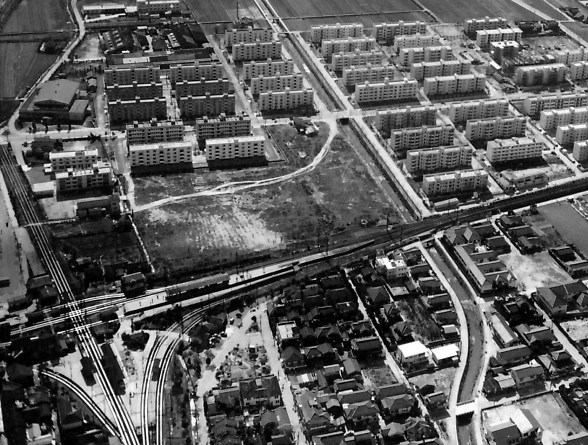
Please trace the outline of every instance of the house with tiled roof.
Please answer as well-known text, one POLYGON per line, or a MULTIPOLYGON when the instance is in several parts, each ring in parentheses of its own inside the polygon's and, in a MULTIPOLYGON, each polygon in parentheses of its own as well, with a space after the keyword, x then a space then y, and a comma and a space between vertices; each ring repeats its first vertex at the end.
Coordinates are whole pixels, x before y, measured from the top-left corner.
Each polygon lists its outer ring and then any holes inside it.
POLYGON ((345 391, 337 392, 337 399, 341 405, 354 403, 363 402, 371 400, 371 393, 366 390, 349 390, 345 391))
POLYGON ((517 365, 524 362, 527 362, 531 356, 531 350, 528 346, 524 345, 517 345, 505 348, 502 348, 497 351, 497 359, 500 364, 504 366, 510 366, 517 365))
POLYGON ((405 384, 401 383, 395 383, 376 387, 374 390, 374 394, 377 400, 382 400, 383 398, 396 396, 401 395, 408 393, 408 390, 405 384))
POLYGON ((530 363, 517 366, 510 369, 510 374, 514 381, 517 388, 519 388, 542 381, 544 376, 544 372, 543 367, 533 360, 530 363))
POLYGON ((365 422, 377 422, 379 413, 378 407, 371 401, 366 401, 364 402, 352 403, 344 407, 345 418, 350 421, 354 423, 365 422))
POLYGON ((382 285, 375 287, 368 287, 365 292, 365 297, 369 304, 374 307, 378 308, 390 302, 390 297, 384 285, 382 285))
POLYGON ((283 366, 286 370, 293 370, 303 368, 307 365, 306 364, 305 357, 299 349, 293 346, 289 346, 281 352, 281 359, 283 366))
POLYGON ((413 396, 409 394, 400 395, 387 397, 381 400, 382 409, 385 414, 394 417, 396 416, 409 414, 415 406, 415 400, 413 396))
POLYGON ((537 292, 534 294, 541 306, 551 315, 556 317, 565 315, 573 306, 580 303, 584 304, 584 299, 588 292, 588 287, 580 280, 560 284, 556 286, 546 287, 541 287, 537 288, 537 292))
POLYGON ((358 390, 363 390, 363 385, 356 380, 352 378, 348 379, 341 379, 335 380, 333 387, 335 392, 336 393, 344 391, 353 390, 353 391, 358 390))
POLYGON ((259 407, 265 405, 272 407, 280 406, 282 401, 281 392, 278 380, 276 376, 269 376, 256 379, 246 380, 239 382, 242 404, 245 407, 259 407))
POLYGON ((369 336, 371 337, 357 338, 352 340, 351 345, 352 350, 355 355, 360 356, 381 356, 383 351, 383 347, 380 339, 376 336, 369 336))
POLYGON ((361 368, 357 359, 353 358, 348 358, 343 361, 342 366, 343 364, 343 371, 346 378, 352 378, 361 382, 363 379, 361 372, 361 368))

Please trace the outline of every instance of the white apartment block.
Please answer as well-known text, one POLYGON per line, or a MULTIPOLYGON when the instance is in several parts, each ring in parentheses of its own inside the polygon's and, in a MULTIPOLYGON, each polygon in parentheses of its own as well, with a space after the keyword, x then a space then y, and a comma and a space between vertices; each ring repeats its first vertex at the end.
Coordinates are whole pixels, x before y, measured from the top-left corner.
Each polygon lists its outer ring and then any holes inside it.
POLYGON ((331 68, 333 71, 340 72, 352 66, 363 66, 368 64, 377 65, 381 64, 383 61, 383 53, 377 50, 365 51, 356 50, 348 53, 336 53, 332 55, 331 68))
POLYGON ((208 139, 206 142, 206 159, 209 161, 223 160, 239 158, 247 158, 265 156, 265 140, 264 136, 245 136, 237 138, 228 138, 208 139))
POLYGON ((164 142, 134 145, 129 148, 129 154, 131 170, 143 167, 147 167, 180 164, 187 164, 192 165, 192 144, 187 141, 178 141, 174 142, 164 142))
POLYGON ((126 126, 126 137, 128 145, 144 144, 158 142, 164 142, 181 141, 184 137, 184 125, 182 121, 157 121, 157 119, 152 119, 150 122, 140 123, 136 121, 126 126))
POLYGON ((54 152, 49 153, 49 158, 51 170, 53 172, 63 171, 71 168, 74 169, 87 169, 92 167, 98 160, 98 151, 95 149, 91 150, 74 151, 54 152))
POLYGON ((449 76, 441 76, 424 79, 423 88, 424 94, 428 96, 462 95, 476 93, 481 93, 485 91, 486 83, 486 76, 477 72, 469 74, 456 74, 449 76))
POLYGON ((154 118, 164 120, 167 115, 166 97, 160 97, 151 99, 117 100, 108 102, 109 114, 111 123, 115 123, 139 121, 148 121, 154 118))
POLYGON ((570 107, 572 108, 563 109, 545 110, 540 113, 539 125, 546 130, 555 128, 571 124, 579 124, 588 122, 588 107, 570 107))
POLYGON ((582 163, 588 160, 588 141, 578 141, 574 143, 573 148, 573 156, 575 160, 581 163, 582 163))
POLYGON ((375 36, 378 42, 391 42, 398 36, 420 34, 425 34, 427 31, 426 23, 422 21, 410 22, 399 21, 399 22, 376 24, 374 28, 375 30, 375 36))
POLYGON ((105 69, 104 74, 104 79, 105 85, 127 85, 135 82, 138 84, 150 84, 154 82, 160 82, 161 72, 159 67, 150 66, 151 67, 114 68, 110 69, 105 69))
POLYGON ((109 163, 101 161, 97 161, 91 168, 85 169, 68 169, 64 171, 57 172, 55 176, 56 190, 57 194, 82 190, 109 187, 112 183, 112 170, 109 163))
POLYGON ((206 63, 200 62, 195 62, 192 64, 186 65, 188 64, 175 65, 170 67, 170 80, 174 85, 178 82, 199 80, 203 79, 210 80, 223 78, 225 74, 221 63, 217 62, 210 62, 206 63))
POLYGON ((551 64, 535 65, 516 67, 514 75, 514 81, 517 85, 526 86, 544 85, 551 84, 560 83, 564 81, 567 68, 564 64, 558 63, 551 64))
POLYGON ((395 129, 420 127, 424 125, 434 125, 436 122, 436 109, 431 106, 396 108, 382 111, 378 111, 374 119, 374 127, 379 131, 388 131, 395 129))
POLYGON ((175 88, 175 92, 176 96, 200 96, 208 93, 212 95, 218 95, 233 92, 233 85, 226 77, 221 79, 206 80, 204 79, 190 81, 186 80, 176 83, 175 88))
POLYGON ((424 62, 434 62, 442 60, 453 60, 454 58, 451 46, 444 45, 440 46, 433 46, 422 48, 404 48, 399 51, 398 58, 398 63, 404 66, 409 66, 415 63, 424 62))
POLYGON ((408 150, 415 149, 453 145, 454 135, 454 127, 450 125, 434 125, 430 126, 423 126, 415 128, 408 128, 396 129, 391 132, 389 143, 390 148, 396 152, 404 152, 408 150))
POLYGON ((272 42, 274 38, 274 34, 271 28, 266 29, 262 28, 249 28, 245 29, 241 29, 225 30, 225 46, 231 49, 233 45, 239 43, 254 43, 258 41, 261 42, 272 42))
POLYGON ((282 49, 282 43, 278 41, 274 41, 270 42, 239 43, 232 46, 232 57, 234 61, 247 61, 256 60, 277 59, 281 59, 282 49))
POLYGON ((244 113, 237 116, 227 116, 222 114, 217 118, 211 118, 205 117, 196 119, 195 126, 195 132, 198 140, 204 140, 214 138, 244 136, 251 134, 251 118, 246 114, 244 113))
POLYGON ((431 34, 416 34, 414 35, 409 35, 399 36, 395 38, 393 46, 393 50, 398 53, 400 49, 405 48, 417 47, 438 46, 440 45, 440 41, 438 36, 431 34))
POLYGON ((353 37, 359 37, 363 36, 364 25, 360 23, 343 24, 337 23, 335 24, 324 24, 311 27, 311 42, 314 44, 319 44, 326 39, 331 39, 353 37))
POLYGON ((572 107, 579 107, 588 106, 588 93, 561 93, 559 94, 551 94, 526 97, 523 103, 523 112, 528 115, 537 116, 542 110, 567 108, 572 107))
POLYGON ((554 57, 557 63, 562 63, 566 65, 571 65, 575 63, 575 62, 586 61, 588 60, 588 50, 585 48, 579 48, 571 50, 557 50, 549 53, 554 57))
POLYGON ((308 107, 313 107, 314 99, 314 90, 310 89, 294 90, 287 88, 283 91, 268 91, 260 93, 258 102, 258 106, 261 111, 284 110, 290 110, 308 107))
POLYGON ((396 71, 395 67, 392 65, 375 65, 369 64, 365 66, 352 66, 343 70, 342 77, 343 84, 346 86, 353 86, 359 83, 370 82, 383 82, 386 78, 393 79, 396 71))
POLYGON ((570 78, 572 80, 582 80, 588 78, 588 61, 579 61, 571 64, 569 72, 570 78))
POLYGON ((372 103, 402 100, 409 100, 415 98, 418 90, 418 82, 414 79, 405 78, 400 80, 392 80, 386 79, 382 82, 374 83, 366 82, 362 84, 357 84, 354 93, 354 100, 358 103, 372 103))
POLYGON ((503 62, 504 58, 514 58, 518 56, 521 45, 515 41, 506 40, 506 41, 491 42, 489 46, 489 50, 491 57, 499 63, 503 62))
POLYGON ((451 170, 460 167, 471 167, 474 149, 469 146, 446 146, 444 147, 419 149, 407 151, 406 158, 404 162, 406 170, 410 173, 421 172, 427 172, 445 170, 451 170))
POLYGON ((488 180, 488 173, 484 170, 466 170, 448 173, 425 175, 423 177, 421 189, 429 197, 477 191, 481 191, 487 188, 488 180))
POLYGON ((410 70, 411 77, 415 78, 417 80, 421 82, 424 78, 442 76, 448 76, 456 74, 461 75, 471 73, 471 62, 467 61, 453 60, 441 60, 436 62, 421 62, 411 65, 410 70))
POLYGON ((303 89, 303 77, 301 73, 294 73, 296 74, 285 75, 277 74, 273 76, 264 76, 256 77, 251 79, 251 93, 255 96, 263 92, 270 91, 283 91, 287 88, 294 90, 299 90, 303 89))
POLYGON ((146 14, 159 14, 169 12, 181 12, 181 5, 180 0, 137 0, 136 7, 137 5, 137 12, 139 15, 146 14))
POLYGON ((323 40, 321 44, 321 54, 326 61, 331 61, 331 56, 335 53, 343 53, 352 52, 356 50, 367 51, 375 49, 375 38, 371 37, 348 37, 350 38, 331 39, 323 40))
POLYGON ((532 159, 540 158, 542 155, 542 151, 546 148, 544 143, 535 138, 523 137, 516 137, 509 139, 488 141, 487 146, 486 157, 489 162, 494 163, 501 163, 515 160, 532 159))
POLYGON ((517 27, 513 28, 500 28, 496 29, 480 30, 476 31, 476 44, 481 48, 485 48, 489 47, 491 43, 495 42, 506 41, 513 41, 520 43, 522 39, 522 30, 517 27))
POLYGON ((565 146, 569 146, 578 141, 588 140, 588 123, 584 123, 582 124, 575 124, 558 127, 556 133, 556 140, 560 145, 565 146))
POLYGON ((451 121, 455 123, 462 123, 469 120, 482 119, 499 116, 507 116, 509 108, 509 103, 507 99, 484 99, 486 100, 463 102, 455 102, 449 104, 448 115, 451 121))
POLYGON ((294 62, 290 59, 283 60, 269 60, 261 62, 255 61, 248 62, 243 64, 243 77, 245 81, 256 77, 265 76, 272 76, 277 74, 288 75, 293 74, 294 70, 294 62))
POLYGON ((476 31, 483 30, 505 28, 508 26, 506 19, 499 17, 494 18, 486 17, 483 19, 469 19, 464 22, 464 30, 466 34, 471 35, 475 35, 476 31))
POLYGON ((137 98, 145 99, 159 97, 163 97, 163 84, 160 82, 154 82, 143 84, 139 84, 135 81, 130 84, 116 85, 118 84, 111 85, 107 85, 105 89, 107 96, 109 100, 115 100, 119 99, 124 100, 128 100, 137 98))
POLYGON ((486 140, 510 138, 516 136, 524 136, 527 122, 524 116, 499 116, 497 117, 472 120, 468 120, 466 124, 465 136, 469 141, 486 140))
POLYGON ((211 95, 208 93, 203 96, 186 96, 177 98, 179 108, 182 116, 190 118, 208 116, 216 116, 222 113, 229 114, 234 114, 235 108, 235 95, 226 93, 221 95, 211 95))

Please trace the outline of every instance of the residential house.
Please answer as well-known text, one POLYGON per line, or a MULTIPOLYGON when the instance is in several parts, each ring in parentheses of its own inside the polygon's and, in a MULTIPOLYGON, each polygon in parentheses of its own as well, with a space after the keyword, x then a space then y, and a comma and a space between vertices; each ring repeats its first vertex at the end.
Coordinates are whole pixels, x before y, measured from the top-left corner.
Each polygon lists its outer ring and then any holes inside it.
POLYGON ((436 322, 440 325, 450 324, 454 324, 458 322, 458 317, 456 311, 453 309, 445 309, 434 312, 433 316, 436 322))
POLYGON ((367 401, 363 402, 353 403, 344 407, 345 418, 350 422, 356 425, 361 424, 376 422, 378 421, 379 410, 377 406, 371 401, 367 401))
POLYGON ((363 379, 360 366, 356 358, 347 358, 342 362, 344 376, 347 378, 352 378, 362 383, 363 379))
POLYGON ((441 293, 444 289, 439 279, 435 277, 422 277, 418 279, 418 285, 422 292, 427 295, 430 294, 441 293))
POLYGON ((368 287, 365 292, 365 297, 370 306, 377 308, 381 307, 390 302, 390 297, 384 285, 382 285, 375 287, 368 287))
POLYGON ((393 417, 405 415, 410 414, 414 408, 416 402, 413 396, 409 394, 400 395, 387 397, 381 400, 382 409, 384 414, 393 417))
POLYGON ((503 236, 498 235, 486 239, 482 242, 491 250, 499 253, 500 254, 505 254, 511 252, 511 246, 508 242, 503 236))
POLYGON ((455 343, 451 343, 431 349, 431 356, 435 364, 440 367, 456 365, 459 359, 459 348, 455 343))
POLYGON ((515 445, 520 443, 522 439, 521 435, 517 427, 511 420, 488 425, 485 429, 487 441, 491 445, 515 445))
POLYGON ((429 350, 419 341, 415 341, 410 343, 404 344, 398 346, 397 355, 400 363, 406 366, 414 367, 425 366, 429 364, 428 360, 429 350))
POLYGON ((299 349, 293 346, 289 346, 281 352, 281 358, 283 366, 286 371, 291 371, 297 369, 304 368, 306 365, 305 357, 299 349))
POLYGON ((529 346, 532 350, 543 351, 554 343, 556 339, 550 327, 546 326, 530 327, 524 323, 515 327, 516 330, 522 338, 523 342, 529 346))
POLYGON ((278 380, 276 376, 269 376, 255 379, 240 381, 239 384, 241 395, 242 403, 244 407, 260 407, 266 405, 272 407, 276 407, 281 405, 282 399, 278 380))
POLYGON ((292 433, 292 427, 291 422, 285 407, 281 406, 273 410, 264 412, 261 416, 260 421, 260 425, 265 434, 266 438, 272 439, 270 438, 282 435, 290 437, 292 433))
POLYGON ((301 394, 299 398, 299 408, 303 424, 307 433, 313 435, 318 434, 327 433, 333 430, 334 426, 331 422, 329 414, 320 407, 316 402, 316 400, 312 393, 306 392, 301 394))
POLYGON ((500 347, 509 347, 514 346, 519 344, 520 342, 519 338, 510 327, 506 321, 503 316, 497 313, 493 313, 490 317, 489 322, 491 328, 494 334, 494 337, 500 347))
POLYGON ((318 345, 304 348, 303 353, 306 359, 307 364, 314 366, 320 363, 325 363, 333 361, 337 355, 330 343, 322 343, 318 345))
POLYGON ((277 324, 276 329, 276 335, 279 342, 282 348, 286 347, 289 345, 296 344, 299 338, 299 330, 297 325, 293 322, 282 322, 277 324))
POLYGON ((317 337, 316 333, 314 329, 308 326, 304 326, 300 329, 299 333, 299 337, 302 345, 307 346, 316 345, 317 343, 317 337))
POLYGON ((356 380, 352 378, 348 379, 341 379, 335 380, 333 387, 335 393, 351 390, 353 391, 358 390, 363 390, 363 385, 356 380))
POLYGON ((375 387, 374 394, 377 400, 381 400, 387 397, 392 397, 408 393, 408 390, 405 384, 401 383, 396 383, 375 387))
POLYGON ((329 384, 331 384, 336 380, 341 378, 341 368, 339 364, 332 364, 330 365, 326 365, 323 367, 323 371, 325 378, 329 384))
POLYGON ((335 304, 341 302, 347 302, 354 301, 356 298, 352 292, 348 288, 342 287, 341 288, 329 289, 326 292, 326 298, 331 304, 335 304))
POLYGON ((452 305, 452 301, 450 295, 445 292, 443 293, 435 294, 424 297, 424 302, 427 308, 434 310, 449 309, 452 305))
POLYGON ((412 330, 408 322, 403 321, 399 321, 392 326, 392 334, 397 344, 401 344, 406 343, 413 342, 414 340, 412 336, 412 330))
POLYGON ((371 400, 371 394, 366 390, 348 390, 342 391, 337 393, 337 398, 341 406, 347 404, 363 402, 371 400))
POLYGON ((429 409, 437 409, 445 407, 447 403, 447 395, 442 391, 438 391, 427 395, 424 398, 425 403, 429 409))
POLYGON ((324 342, 328 342, 332 344, 336 344, 342 341, 342 337, 341 332, 337 326, 333 324, 325 325, 315 328, 315 332, 318 342, 322 343, 324 342))
POLYGON ((233 383, 232 385, 226 388, 219 388, 213 390, 213 394, 215 402, 217 408, 222 410, 235 408, 236 407, 240 407, 241 403, 241 396, 240 387, 237 383, 233 383))
POLYGON ((410 441, 417 442, 421 443, 424 440, 433 438, 437 437, 437 434, 433 424, 423 419, 419 418, 410 417, 404 422, 405 434, 406 438, 410 441))
POLYGON ((511 366, 520 364, 526 362, 530 359, 531 355, 531 350, 528 346, 524 345, 515 345, 515 346, 504 348, 499 349, 497 353, 497 359, 500 364, 504 366, 511 366))
POLYGON ((544 376, 544 369, 534 360, 529 363, 516 366, 510 369, 510 374, 514 381, 517 388, 520 388, 532 384, 540 382, 544 376))
POLYGON ((523 440, 535 439, 537 442, 541 442, 543 429, 537 420, 533 415, 529 409, 517 409, 511 414, 510 419, 517 427, 523 440))
POLYGON ((334 274, 323 278, 319 281, 324 289, 335 289, 339 288, 344 287, 345 283, 341 276, 337 275, 338 274, 334 274))
POLYGON ((380 308, 380 314, 384 316, 387 319, 388 323, 392 323, 396 321, 401 321, 401 314, 399 309, 396 303, 393 301, 380 308))
POLYGON ((385 445, 397 444, 403 441, 404 437, 404 425, 394 422, 390 422, 384 426, 381 430, 381 434, 385 445))
POLYGON ((578 300, 582 301, 588 293, 588 288, 581 280, 577 280, 550 287, 539 287, 534 295, 543 308, 551 315, 555 317, 559 317, 566 314, 574 306, 578 304, 578 300))
POLYGON ((351 343, 352 350, 355 355, 359 357, 367 357, 365 356, 377 357, 382 355, 383 349, 381 342, 377 336, 370 336, 372 337, 359 338, 353 339, 351 343))
POLYGON ((507 392, 516 390, 516 384, 514 380, 510 374, 502 374, 492 375, 492 373, 488 373, 484 382, 483 389, 486 394, 501 394, 507 392))

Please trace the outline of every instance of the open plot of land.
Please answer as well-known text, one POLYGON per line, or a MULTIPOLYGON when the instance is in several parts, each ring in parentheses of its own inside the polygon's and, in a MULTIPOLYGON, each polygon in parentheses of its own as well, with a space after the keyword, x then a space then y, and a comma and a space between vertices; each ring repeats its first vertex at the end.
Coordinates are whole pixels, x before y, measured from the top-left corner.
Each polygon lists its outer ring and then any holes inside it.
POLYGON ((319 126, 320 130, 317 136, 311 137, 301 134, 291 125, 277 125, 269 127, 269 132, 273 140, 277 143, 279 148, 285 155, 289 165, 299 168, 311 163, 313 159, 319 152, 328 137, 328 127, 323 123, 319 126))
POLYGON ((409 298, 411 299, 398 300, 397 304, 402 314, 403 319, 407 321, 414 331, 415 339, 420 340, 426 344, 431 341, 438 340, 442 338, 441 330, 433 319, 431 315, 422 302, 420 298, 409 298))
POLYGON ((567 241, 576 245, 581 250, 584 255, 588 255, 588 239, 585 235, 588 229, 588 223, 568 202, 559 202, 550 205, 539 207, 540 214, 544 216, 562 235, 567 241))
POLYGON ((540 252, 532 255, 522 255, 515 247, 511 252, 500 257, 513 273, 517 279, 519 283, 523 285, 525 290, 530 292, 534 291, 537 287, 552 286, 571 280, 571 277, 564 271, 557 264, 547 251, 540 252))
POLYGON ((542 13, 547 15, 551 18, 557 20, 566 20, 570 18, 564 12, 559 10, 557 6, 552 5, 549 1, 545 0, 521 0, 525 3, 536 9, 542 13))
POLYGON ((531 12, 509 0, 497 0, 489 1, 479 0, 475 1, 467 0, 421 0, 421 4, 427 8, 441 20, 450 23, 462 22, 467 19, 472 18, 496 17, 499 16, 507 19, 516 21, 523 20, 538 20, 539 18, 531 12))
POLYGON ((564 401, 556 394, 546 394, 538 397, 530 398, 515 404, 503 406, 489 410, 483 411, 484 423, 486 426, 498 423, 504 421, 508 421, 513 412, 518 408, 531 410, 531 412, 543 429, 542 445, 554 445, 567 437, 569 433, 573 434, 585 431, 576 417, 569 409, 564 401))
POLYGON ((71 25, 67 7, 67 0, 45 0, 41 1, 35 0, 22 0, 19 5, 13 12, 3 28, 1 34, 28 32, 33 32, 54 31, 62 29, 71 29, 71 25))
POLYGON ((577 320, 572 320, 561 322, 561 326, 568 334, 573 341, 577 343, 585 343, 588 339, 588 320, 584 319, 575 319, 577 320))
POLYGON ((409 381, 420 388, 430 384, 435 386, 436 391, 443 391, 448 397, 456 374, 456 367, 449 367, 447 368, 439 369, 434 372, 415 376, 410 378, 409 381))
POLYGON ((352 0, 323 0, 319 1, 309 0, 270 0, 276 11, 280 15, 282 19, 289 18, 307 18, 328 16, 330 15, 335 16, 345 14, 376 14, 380 13, 422 10, 411 0, 397 0, 393 2, 382 0, 364 0, 359 2, 352 0))
MULTIPOLYGON (((186 0, 186 3, 196 16, 196 19, 201 23, 235 22, 237 15, 237 3, 233 0, 186 0)), ((263 16, 253 0, 239 0, 239 18, 248 17, 258 20, 263 18, 263 16)))
POLYGON ((585 40, 588 40, 588 24, 586 24, 576 21, 572 21, 568 22, 565 22, 565 26, 567 27, 581 38, 585 40))
POLYGON ((405 21, 409 22, 416 21, 422 21, 429 22, 433 19, 427 12, 416 10, 408 12, 367 13, 363 13, 360 15, 332 15, 320 17, 308 18, 290 18, 285 20, 286 26, 292 31, 303 31, 310 30, 311 26, 323 24, 350 23, 361 23, 366 27, 372 27, 375 23, 405 21))
POLYGON ((364 378, 364 385, 366 389, 373 389, 377 387, 391 384, 396 383, 396 379, 392 373, 391 369, 387 366, 382 367, 362 369, 362 373, 364 378))

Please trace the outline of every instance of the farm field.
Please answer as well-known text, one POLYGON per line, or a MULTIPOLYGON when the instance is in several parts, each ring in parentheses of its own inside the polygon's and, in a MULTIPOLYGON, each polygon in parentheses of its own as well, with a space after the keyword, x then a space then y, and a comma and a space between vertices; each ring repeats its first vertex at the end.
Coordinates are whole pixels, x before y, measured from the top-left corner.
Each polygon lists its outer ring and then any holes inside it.
POLYGON ((547 15, 553 19, 558 20, 568 20, 571 18, 564 13, 564 12, 559 10, 557 4, 553 4, 546 0, 521 0, 525 3, 540 11, 542 13, 547 15))
POLYGON ((588 38, 588 25, 577 21, 568 21, 570 22, 565 22, 565 26, 569 28, 572 32, 576 33, 580 38, 587 40, 588 38))
POLYGON ((556 228, 567 241, 576 245, 581 250, 583 254, 588 255, 588 238, 584 235, 588 229, 588 223, 568 202, 562 202, 540 207, 540 214, 550 223, 556 228))
POLYGON ((310 30, 311 26, 323 24, 348 23, 361 23, 367 28, 371 28, 375 23, 403 21, 423 21, 428 22, 432 21, 432 17, 427 12, 416 10, 412 12, 402 12, 374 13, 358 15, 339 15, 309 18, 291 18, 284 20, 287 27, 293 31, 303 31, 310 30))
POLYGON ((0 34, 20 32, 36 32, 53 31, 61 29, 71 29, 72 27, 67 7, 67 0, 44 0, 39 2, 38 0, 22 0, 20 4, 13 12, 3 28, 0 34))
POLYGON ((349 14, 381 14, 389 12, 395 12, 421 10, 412 0, 397 0, 394 2, 388 2, 384 0, 363 0, 358 2, 353 0, 322 0, 319 2, 311 0, 270 0, 276 11, 282 19, 291 18, 312 17, 335 16, 349 14))
MULTIPOLYGON (((189 9, 195 13, 197 20, 201 23, 209 23, 232 22, 236 20, 237 14, 236 2, 233 0, 222 0, 218 1, 212 0, 186 0, 189 9)), ((264 19, 261 13, 253 0, 241 0, 239 3, 239 17, 249 17, 255 19, 264 19)))
POLYGON ((443 22, 451 23, 462 22, 467 19, 472 18, 479 18, 500 16, 512 21, 530 20, 540 19, 534 14, 522 7, 509 0, 494 0, 490 2, 480 0, 476 1, 466 0, 446 0, 442 1, 436 0, 420 0, 422 5, 427 8, 443 22))

